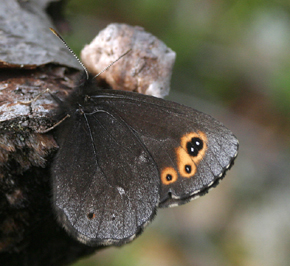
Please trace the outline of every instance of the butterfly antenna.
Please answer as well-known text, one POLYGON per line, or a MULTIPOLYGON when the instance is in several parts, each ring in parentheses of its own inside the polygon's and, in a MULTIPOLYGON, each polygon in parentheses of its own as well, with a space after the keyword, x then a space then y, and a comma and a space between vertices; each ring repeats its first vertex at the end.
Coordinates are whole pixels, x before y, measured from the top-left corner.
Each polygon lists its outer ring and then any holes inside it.
POLYGON ((49 28, 55 36, 56 35, 63 43, 76 59, 80 64, 83 68, 86 74, 87 78, 88 80, 89 78, 89 74, 87 68, 85 66, 74 52, 68 45, 64 39, 62 38, 60 34, 56 32, 53 28, 49 28))
POLYGON ((128 50, 120 56, 106 67, 100 72, 96 75, 92 78, 94 78, 98 77, 100 75, 113 65, 115 63, 120 60, 120 59, 126 55, 133 50, 131 49, 128 50))

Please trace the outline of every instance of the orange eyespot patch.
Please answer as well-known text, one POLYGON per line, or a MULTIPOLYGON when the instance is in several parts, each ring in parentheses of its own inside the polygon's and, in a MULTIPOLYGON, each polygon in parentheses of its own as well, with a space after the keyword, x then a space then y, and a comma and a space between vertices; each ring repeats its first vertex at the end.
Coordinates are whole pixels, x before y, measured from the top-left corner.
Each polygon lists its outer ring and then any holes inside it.
POLYGON ((187 152, 183 147, 178 147, 177 149, 176 147, 177 160, 178 170, 181 176, 189 178, 189 177, 193 176, 196 172, 196 166, 194 162, 187 152))
POLYGON ((204 157, 207 147, 207 139, 206 135, 202 132, 198 131, 197 133, 193 132, 186 134, 182 136, 180 145, 177 149, 176 147, 177 163, 179 172, 181 176, 188 178, 193 176, 196 172, 196 168, 199 163, 204 157))
POLYGON ((161 175, 161 182, 165 185, 166 185, 176 182, 177 178, 178 180, 178 175, 175 169, 171 167, 167 167, 163 169, 162 168, 161 175))

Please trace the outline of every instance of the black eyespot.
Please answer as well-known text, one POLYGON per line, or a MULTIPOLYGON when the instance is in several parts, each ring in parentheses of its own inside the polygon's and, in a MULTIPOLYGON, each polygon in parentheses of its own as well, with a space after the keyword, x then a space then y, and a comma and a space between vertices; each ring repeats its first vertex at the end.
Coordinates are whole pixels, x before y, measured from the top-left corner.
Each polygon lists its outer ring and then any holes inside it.
POLYGON ((188 154, 192 156, 197 156, 198 152, 198 151, 194 145, 190 142, 188 142, 186 147, 187 149, 188 154))
POLYGON ((166 180, 169 181, 173 180, 172 179, 172 175, 171 174, 167 174, 166 176, 166 180))
POLYGON ((92 219, 95 217, 95 214, 91 212, 92 213, 88 213, 87 216, 87 218, 91 220, 92 219))
POLYGON ((199 138, 195 137, 191 139, 191 142, 188 142, 186 147, 187 149, 188 154, 195 157, 196 156, 197 156, 199 151, 202 150, 203 146, 203 141, 199 138))
POLYGON ((185 165, 185 170, 188 174, 191 173, 191 166, 189 165, 185 165))
POLYGON ((200 138, 194 137, 193 139, 192 137, 191 143, 196 147, 198 151, 202 150, 203 146, 203 142, 200 138))

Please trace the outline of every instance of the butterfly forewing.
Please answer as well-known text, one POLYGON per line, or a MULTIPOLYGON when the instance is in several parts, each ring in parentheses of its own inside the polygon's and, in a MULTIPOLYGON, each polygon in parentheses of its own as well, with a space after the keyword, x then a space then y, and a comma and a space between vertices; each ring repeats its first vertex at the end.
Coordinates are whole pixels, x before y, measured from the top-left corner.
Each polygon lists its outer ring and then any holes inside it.
POLYGON ((227 128, 210 116, 179 104, 157 98, 132 93, 111 91, 101 91, 92 96, 96 106, 101 104, 104 109, 116 111, 121 119, 134 130, 136 135, 140 138, 154 159, 158 167, 161 186, 159 207, 165 207, 179 205, 185 203, 194 198, 207 192, 209 188, 216 185, 230 166, 237 155, 238 146, 238 142, 235 136, 227 128))

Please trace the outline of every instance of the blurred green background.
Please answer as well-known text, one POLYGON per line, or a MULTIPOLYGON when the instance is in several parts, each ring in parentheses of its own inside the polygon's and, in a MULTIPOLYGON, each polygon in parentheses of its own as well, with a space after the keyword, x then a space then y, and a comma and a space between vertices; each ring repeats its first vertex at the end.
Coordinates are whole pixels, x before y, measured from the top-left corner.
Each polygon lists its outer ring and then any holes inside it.
POLYGON ((188 105, 213 116, 230 128, 240 140, 240 152, 234 166, 220 185, 205 196, 178 208, 159 210, 156 218, 140 237, 131 243, 120 248, 107 248, 86 259, 81 260, 73 266, 114 265, 188 266, 225 266, 229 265, 246 266, 290 265, 290 133, 290 2, 285 0, 268 1, 254 0, 241 0, 237 1, 223 0, 179 0, 131 0, 127 1, 115 0, 110 1, 98 0, 69 0, 65 10, 71 29, 64 37, 72 48, 77 52, 109 23, 118 22, 141 26, 164 42, 177 53, 176 63, 174 68, 169 99, 188 105))

